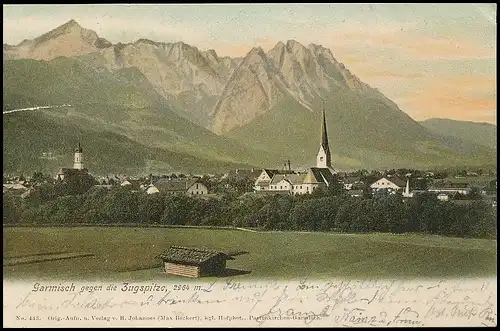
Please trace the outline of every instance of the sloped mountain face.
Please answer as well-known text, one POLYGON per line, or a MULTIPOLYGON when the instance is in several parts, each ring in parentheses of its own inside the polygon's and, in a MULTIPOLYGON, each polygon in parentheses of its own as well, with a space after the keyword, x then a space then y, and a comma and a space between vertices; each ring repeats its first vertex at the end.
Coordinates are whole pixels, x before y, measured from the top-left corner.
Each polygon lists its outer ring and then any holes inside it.
POLYGON ((345 88, 359 92, 368 92, 384 97, 378 92, 362 82, 334 58, 330 50, 318 45, 311 44, 307 47, 290 39, 287 43, 280 42, 266 54, 259 48, 252 49, 243 60, 234 72, 216 106, 213 130, 217 133, 222 134, 251 122, 275 106, 280 98, 291 98, 308 110, 313 111, 312 106, 316 99, 325 99, 327 94, 339 88, 345 88))
POLYGON ((99 37, 94 31, 82 28, 74 19, 33 40, 25 40, 16 46, 4 45, 3 51, 4 59, 16 59, 27 58, 39 60, 50 60, 60 56, 69 57, 94 52, 100 49, 111 46, 111 43, 105 39, 99 37))
POLYGON ((181 42, 175 43, 156 43, 143 38, 132 44, 118 44, 100 51, 107 67, 112 70, 135 67, 143 73, 155 88, 158 93, 171 103, 174 109, 181 115, 200 125, 207 127, 211 126, 212 109, 216 99, 221 93, 228 78, 235 66, 234 62, 229 58, 219 58, 214 50, 203 51, 181 42))
POLYGON ((278 100, 284 95, 282 85, 277 77, 262 48, 253 48, 242 61, 227 83, 225 88, 215 107, 215 116, 213 128, 216 133, 221 133, 229 131, 233 128, 249 122, 261 115, 277 104, 278 100))
POLYGON ((432 118, 434 119, 428 119, 419 123, 429 130, 445 137, 451 137, 455 139, 458 139, 464 142, 477 144, 483 146, 496 150, 497 142, 497 126, 489 123, 480 123, 465 121, 460 121, 448 119, 432 118))

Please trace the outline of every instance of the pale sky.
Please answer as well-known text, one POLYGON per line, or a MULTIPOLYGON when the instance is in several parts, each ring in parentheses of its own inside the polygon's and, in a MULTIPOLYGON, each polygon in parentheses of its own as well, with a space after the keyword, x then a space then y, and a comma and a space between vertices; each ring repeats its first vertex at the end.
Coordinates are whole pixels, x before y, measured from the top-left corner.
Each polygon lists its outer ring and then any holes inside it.
POLYGON ((215 49, 219 56, 244 56, 253 46, 260 46, 267 51, 279 41, 294 39, 305 45, 315 43, 331 49, 333 55, 363 81, 377 88, 413 118, 419 120, 436 117, 482 122, 496 123, 496 4, 256 4, 156 5, 15 5, 3 6, 3 43, 18 44, 24 39, 32 39, 74 18, 84 28, 96 31, 98 35, 112 42, 132 42, 140 38, 164 42, 182 41, 202 49, 215 49))

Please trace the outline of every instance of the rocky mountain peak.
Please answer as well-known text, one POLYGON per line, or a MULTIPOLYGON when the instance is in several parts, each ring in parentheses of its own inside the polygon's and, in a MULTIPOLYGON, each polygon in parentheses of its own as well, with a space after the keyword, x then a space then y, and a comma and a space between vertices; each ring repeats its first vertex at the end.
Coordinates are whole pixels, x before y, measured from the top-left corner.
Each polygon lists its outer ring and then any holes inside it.
POLYGON ((279 41, 274 47, 274 49, 280 49, 285 48, 285 44, 281 41, 279 41))
POLYGON ((61 27, 72 28, 78 28, 82 29, 81 25, 79 25, 75 19, 72 19, 65 23, 66 24, 61 25, 61 27))
POLYGON ((243 59, 240 65, 245 65, 252 66, 256 64, 260 64, 264 62, 266 62, 266 55, 264 51, 261 47, 253 47, 247 54, 243 59))
POLYGON ((262 47, 258 46, 259 47, 253 47, 248 53, 246 57, 249 57, 257 55, 258 56, 265 56, 264 49, 263 51, 262 47))
POLYGON ((45 34, 35 39, 34 41, 42 42, 51 39, 53 39, 65 34, 72 34, 76 33, 89 32, 96 37, 98 36, 94 31, 85 29, 80 26, 73 18, 71 20, 59 26, 45 34))
POLYGON ((162 43, 160 43, 153 41, 149 39, 144 38, 140 38, 133 44, 138 45, 144 44, 153 46, 158 47, 162 45, 162 43))
POLYGON ((293 40, 287 40, 286 47, 291 50, 300 49, 305 48, 301 43, 292 39, 293 40))
POLYGON ((193 46, 187 44, 181 41, 177 42, 176 42, 173 44, 175 48, 177 48, 184 51, 195 49, 197 50, 197 48, 193 46))
POLYGON ((211 60, 219 61, 219 58, 215 50, 214 49, 210 49, 202 53, 211 60))
POLYGON ((328 48, 323 47, 322 45, 319 45, 312 43, 308 45, 308 47, 313 53, 317 55, 321 55, 326 58, 335 63, 339 63, 338 62, 333 55, 330 49, 328 48))
POLYGON ((7 50, 4 49, 4 58, 10 59, 29 58, 39 60, 51 60, 60 56, 68 57, 86 54, 94 52, 98 50, 112 46, 110 42, 103 38, 100 38, 95 31, 84 28, 73 19, 36 38, 32 40, 25 40, 16 46, 12 47, 7 50))

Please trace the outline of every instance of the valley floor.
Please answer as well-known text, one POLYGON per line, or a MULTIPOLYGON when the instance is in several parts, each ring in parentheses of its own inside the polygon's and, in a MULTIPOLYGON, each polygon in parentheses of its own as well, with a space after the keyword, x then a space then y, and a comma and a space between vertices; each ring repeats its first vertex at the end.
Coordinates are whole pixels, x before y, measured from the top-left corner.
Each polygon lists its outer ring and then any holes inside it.
POLYGON ((261 279, 268 278, 289 279, 308 276, 319 279, 337 277, 356 279, 377 278, 421 278, 484 277, 496 275, 496 240, 467 239, 420 235, 308 233, 304 232, 261 232, 183 228, 83 227, 4 227, 3 241, 4 257, 3 278, 20 280, 39 279, 131 280, 138 281, 163 280, 167 278, 162 269, 160 261, 154 257, 172 245, 203 247, 228 252, 249 252, 234 257, 234 261, 228 261, 227 267, 242 279, 261 279), (66 258, 36 258, 36 256, 62 256, 66 258), (21 257, 22 264, 15 263, 21 257))

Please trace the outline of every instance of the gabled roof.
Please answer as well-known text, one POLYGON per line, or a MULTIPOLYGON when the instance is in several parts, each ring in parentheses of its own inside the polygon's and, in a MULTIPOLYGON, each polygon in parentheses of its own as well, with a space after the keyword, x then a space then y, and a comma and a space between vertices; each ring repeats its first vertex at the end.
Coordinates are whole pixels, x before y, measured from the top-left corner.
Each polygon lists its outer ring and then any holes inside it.
POLYGON ((398 177, 390 177, 386 176, 380 178, 371 184, 372 185, 381 180, 382 179, 386 179, 386 180, 391 182, 399 187, 403 188, 406 187, 406 180, 398 177))
POLYGON ((335 179, 335 177, 332 172, 329 168, 323 168, 311 167, 309 170, 309 174, 312 175, 312 179, 311 183, 323 183, 329 186, 330 184, 334 183, 335 179))
POLYGON ((274 176, 270 184, 274 185, 278 183, 283 180, 285 180, 289 182, 289 183, 293 185, 302 184, 306 175, 304 174, 285 174, 287 175, 281 174, 279 174, 274 176))
POLYGON ((171 247, 156 257, 165 261, 184 264, 197 265, 201 264, 217 256, 219 256, 227 260, 232 260, 233 258, 229 255, 219 251, 212 250, 201 248, 194 248, 178 246, 171 246, 171 247))

